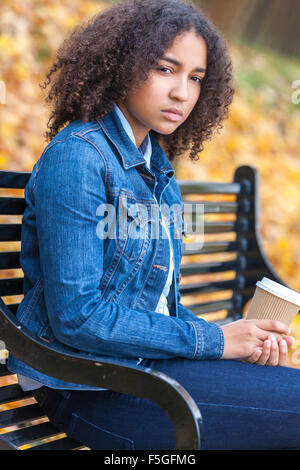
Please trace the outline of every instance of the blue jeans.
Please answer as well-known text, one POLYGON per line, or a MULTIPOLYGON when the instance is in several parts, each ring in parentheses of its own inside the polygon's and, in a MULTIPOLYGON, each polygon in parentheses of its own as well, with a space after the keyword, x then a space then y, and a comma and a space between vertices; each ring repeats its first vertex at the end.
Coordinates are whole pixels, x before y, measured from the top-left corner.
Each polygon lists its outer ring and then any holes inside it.
MULTIPOLYGON (((177 380, 191 395, 200 409, 204 425, 204 449, 300 449, 300 370, 284 367, 268 367, 228 360, 214 361, 194 361, 179 358, 162 360, 154 359, 144 360, 142 365, 161 371, 177 380)), ((41 406, 55 424, 70 436, 93 449, 118 450, 165 450, 174 448, 174 434, 170 420, 159 407, 145 400, 110 391, 90 391, 70 390, 58 391, 45 387, 33 392, 41 406)))

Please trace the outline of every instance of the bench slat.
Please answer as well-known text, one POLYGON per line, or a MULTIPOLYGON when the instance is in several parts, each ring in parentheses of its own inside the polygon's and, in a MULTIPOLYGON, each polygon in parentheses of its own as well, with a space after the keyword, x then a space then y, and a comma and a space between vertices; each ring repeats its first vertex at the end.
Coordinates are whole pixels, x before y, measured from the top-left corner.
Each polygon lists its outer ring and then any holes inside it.
POLYGON ((203 233, 203 228, 204 230, 204 234, 207 233, 222 233, 235 232, 236 230, 236 222, 234 221, 229 221, 211 222, 199 223, 199 229, 197 230, 193 229, 196 228, 196 222, 194 228, 192 222, 187 222, 186 220, 186 230, 188 235, 191 234, 203 233))
POLYGON ((30 177, 31 173, 29 172, 21 172, 9 171, 1 170, 0 173, 0 188, 1 188, 24 189, 30 177))
POLYGON ((236 271, 240 266, 239 260, 235 260, 231 261, 214 262, 202 263, 193 263, 185 264, 181 265, 180 270, 181 275, 184 276, 198 274, 216 273, 221 272, 232 271, 236 271))
POLYGON ((8 241, 20 241, 21 239, 21 224, 0 224, 0 240, 1 242, 8 241))
MULTIPOLYGON (((0 377, 4 377, 6 376, 13 375, 14 373, 8 370, 6 364, 1 364, 0 367, 0 377)), ((1 391, 1 387, 0 389, 1 391)))
POLYGON ((235 214, 238 210, 238 206, 237 202, 222 202, 200 201, 192 201, 188 200, 190 201, 184 201, 184 207, 186 210, 186 206, 195 205, 203 205, 204 207, 204 213, 207 214, 224 214, 231 213, 235 214))
POLYGON ((45 414, 42 410, 38 404, 34 404, 16 408, 7 410, 0 412, 0 425, 3 429, 3 427, 15 425, 24 421, 36 419, 45 416, 45 414))
POLYGON ((22 215, 24 212, 26 206, 26 202, 24 198, 10 197, 0 197, 0 215, 22 215))
POLYGON ((68 437, 64 437, 59 439, 43 444, 32 447, 30 450, 73 450, 83 445, 79 443, 72 439, 68 437))
POLYGON ((9 441, 18 446, 20 446, 35 440, 40 439, 44 439, 51 436, 61 433, 54 425, 49 422, 43 423, 24 428, 14 431, 5 434, 5 436, 9 441))
POLYGON ((20 268, 20 252, 18 251, 9 251, 7 252, 0 252, 0 269, 11 269, 20 268))
POLYGON ((20 278, 10 278, 0 279, 0 296, 2 297, 15 295, 19 295, 23 294, 23 277, 18 277, 20 278))
POLYGON ((177 180, 181 191, 181 195, 190 194, 239 194, 241 191, 241 184, 236 182, 236 183, 207 182, 198 182, 182 180, 177 180))
POLYGON ((207 313, 217 312, 223 310, 229 310, 233 308, 233 301, 229 299, 230 300, 224 300, 199 304, 189 305, 188 307, 195 315, 199 315, 207 313))
POLYGON ((180 286, 180 293, 183 295, 196 294, 205 293, 218 292, 226 290, 232 290, 236 287, 236 283, 233 279, 228 281, 213 281, 204 283, 200 283, 186 284, 180 286))
POLYGON ((30 391, 23 391, 19 385, 18 384, 14 384, 12 385, 8 385, 0 388, 0 404, 3 404, 9 402, 18 400, 32 396, 32 392, 30 391))
POLYGON ((16 304, 6 304, 7 306, 14 315, 16 315, 18 307, 19 307, 19 303, 14 303, 16 304))
POLYGON ((188 256, 188 255, 203 254, 208 254, 219 253, 224 252, 224 253, 240 251, 244 244, 240 241, 235 241, 229 242, 231 241, 204 242, 202 247, 198 248, 200 243, 194 242, 187 242, 183 244, 183 255, 188 256))

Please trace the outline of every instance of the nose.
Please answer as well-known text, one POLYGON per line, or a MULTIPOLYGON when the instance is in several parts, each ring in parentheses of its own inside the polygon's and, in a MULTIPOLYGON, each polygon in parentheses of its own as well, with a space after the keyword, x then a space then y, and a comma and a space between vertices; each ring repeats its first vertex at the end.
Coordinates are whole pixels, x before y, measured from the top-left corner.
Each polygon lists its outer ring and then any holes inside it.
POLYGON ((188 101, 188 84, 186 80, 182 79, 177 81, 175 85, 173 83, 173 85, 170 91, 170 98, 176 99, 180 101, 188 101))

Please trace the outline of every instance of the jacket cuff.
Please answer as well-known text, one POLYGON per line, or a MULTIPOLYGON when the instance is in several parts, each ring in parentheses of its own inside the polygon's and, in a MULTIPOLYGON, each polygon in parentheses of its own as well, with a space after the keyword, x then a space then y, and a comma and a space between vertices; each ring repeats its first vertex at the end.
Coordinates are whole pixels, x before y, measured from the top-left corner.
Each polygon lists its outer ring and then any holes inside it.
POLYGON ((220 360, 223 354, 224 350, 224 334, 222 328, 216 323, 211 322, 207 322, 205 320, 201 321, 190 322, 194 328, 196 337, 196 341, 195 352, 193 359, 204 360, 220 360))

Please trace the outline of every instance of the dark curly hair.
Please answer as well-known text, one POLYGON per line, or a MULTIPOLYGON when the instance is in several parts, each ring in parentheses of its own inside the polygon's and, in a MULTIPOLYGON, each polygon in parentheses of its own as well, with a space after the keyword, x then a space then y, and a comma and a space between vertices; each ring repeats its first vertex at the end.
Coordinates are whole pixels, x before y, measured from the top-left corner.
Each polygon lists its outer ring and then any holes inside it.
POLYGON ((164 135, 152 131, 171 161, 188 150, 190 160, 199 160, 197 154, 203 150, 203 142, 211 138, 213 131, 222 129, 222 122, 228 115, 228 108, 233 99, 232 72, 232 63, 223 37, 215 27, 192 2, 176 0, 126 0, 117 3, 108 9, 94 15, 84 23, 79 25, 67 36, 57 52, 56 59, 46 76, 48 81, 39 86, 46 88, 50 83, 52 74, 58 72, 53 80, 45 102, 54 104, 47 126, 50 131, 45 133, 46 140, 51 140, 64 124, 79 119, 85 122, 99 119, 112 112, 114 103, 124 100, 129 87, 135 87, 148 78, 149 71, 155 68, 166 50, 170 47, 178 34, 194 29, 205 40, 207 47, 207 70, 201 85, 200 96, 193 110, 186 120, 172 134, 164 135))

